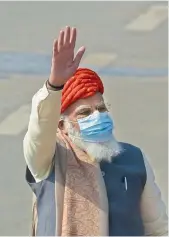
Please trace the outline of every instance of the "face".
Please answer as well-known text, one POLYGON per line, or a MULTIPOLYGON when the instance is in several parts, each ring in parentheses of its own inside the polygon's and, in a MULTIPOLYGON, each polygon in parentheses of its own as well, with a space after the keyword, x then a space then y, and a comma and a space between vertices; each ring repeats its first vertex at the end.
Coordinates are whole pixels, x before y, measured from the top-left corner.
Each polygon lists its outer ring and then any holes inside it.
POLYGON ((87 152, 89 156, 90 156, 98 161, 100 161, 104 159, 110 161, 111 161, 112 157, 116 156, 120 153, 121 149, 121 148, 119 144, 115 139, 113 135, 111 140, 107 142, 99 143, 92 143, 84 141, 81 137, 80 133, 80 129, 77 121, 78 119, 86 117, 90 115, 97 110, 101 113, 108 111, 105 104, 102 96, 100 93, 96 93, 96 94, 90 97, 83 99, 81 99, 77 101, 68 108, 64 114, 64 120, 62 124, 61 128, 65 134, 67 134, 74 144, 80 148, 81 149, 87 152))
MULTIPOLYGON (((79 127, 77 121, 78 119, 86 117, 93 113, 95 111, 103 112, 108 111, 105 104, 102 96, 100 93, 96 93, 96 94, 90 97, 83 99, 81 99, 77 101, 73 104, 69 106, 65 113, 66 117, 72 122, 73 127, 79 131, 79 127)), ((66 132, 66 125, 64 128, 66 132)))

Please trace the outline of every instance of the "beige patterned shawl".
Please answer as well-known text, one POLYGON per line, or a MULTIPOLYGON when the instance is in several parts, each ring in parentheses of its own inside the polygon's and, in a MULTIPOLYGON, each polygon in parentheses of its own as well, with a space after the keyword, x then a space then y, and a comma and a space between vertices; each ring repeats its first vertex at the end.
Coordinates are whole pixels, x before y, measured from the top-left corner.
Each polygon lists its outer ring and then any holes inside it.
MULTIPOLYGON (((55 189, 56 211, 57 220, 56 227, 56 236, 92 236, 107 235, 106 229, 105 227, 105 231, 101 231, 100 229, 103 224, 107 226, 107 214, 102 216, 103 223, 101 223, 100 212, 103 212, 103 207, 100 198, 101 196, 99 192, 98 181, 98 176, 100 168, 98 164, 92 161, 86 153, 74 146, 71 142, 68 137, 59 132, 58 135, 59 142, 57 142, 55 164, 55 189)), ((32 234, 35 234, 37 218, 35 218, 36 214, 36 208, 34 207, 33 231, 32 234)))

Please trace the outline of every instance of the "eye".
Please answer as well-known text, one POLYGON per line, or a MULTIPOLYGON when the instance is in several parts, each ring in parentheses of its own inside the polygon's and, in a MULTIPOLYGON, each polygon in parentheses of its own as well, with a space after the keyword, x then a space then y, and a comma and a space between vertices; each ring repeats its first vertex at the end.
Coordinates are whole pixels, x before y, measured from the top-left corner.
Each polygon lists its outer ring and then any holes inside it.
POLYGON ((78 118, 81 118, 89 116, 91 114, 91 110, 86 110, 84 111, 83 111, 79 113, 78 114, 78 118))

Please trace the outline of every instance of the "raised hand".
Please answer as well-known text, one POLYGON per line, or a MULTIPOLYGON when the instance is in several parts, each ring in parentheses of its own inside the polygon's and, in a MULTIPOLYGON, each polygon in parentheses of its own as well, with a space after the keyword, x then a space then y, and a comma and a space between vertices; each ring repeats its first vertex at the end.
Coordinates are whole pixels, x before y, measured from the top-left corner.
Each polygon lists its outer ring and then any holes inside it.
POLYGON ((56 86, 60 86, 66 83, 66 82, 75 72, 78 67, 82 57, 85 51, 85 47, 84 46, 80 48, 79 49, 74 58, 74 52, 76 40, 76 28, 74 28, 66 27, 65 30, 60 31, 59 38, 54 41, 53 50, 52 60, 51 73, 49 79, 49 81, 52 85, 56 86))

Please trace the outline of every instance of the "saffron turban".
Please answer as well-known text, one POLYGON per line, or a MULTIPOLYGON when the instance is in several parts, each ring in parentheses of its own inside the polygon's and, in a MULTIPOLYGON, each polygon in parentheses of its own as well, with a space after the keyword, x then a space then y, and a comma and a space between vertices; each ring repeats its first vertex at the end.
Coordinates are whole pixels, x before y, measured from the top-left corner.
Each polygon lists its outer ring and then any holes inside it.
POLYGON ((99 76, 93 71, 89 69, 85 68, 79 68, 75 73, 65 84, 62 92, 61 107, 61 113, 63 113, 68 107, 79 99, 83 99, 93 95, 97 92, 100 92, 102 95, 104 92, 104 87, 102 82, 99 76))

